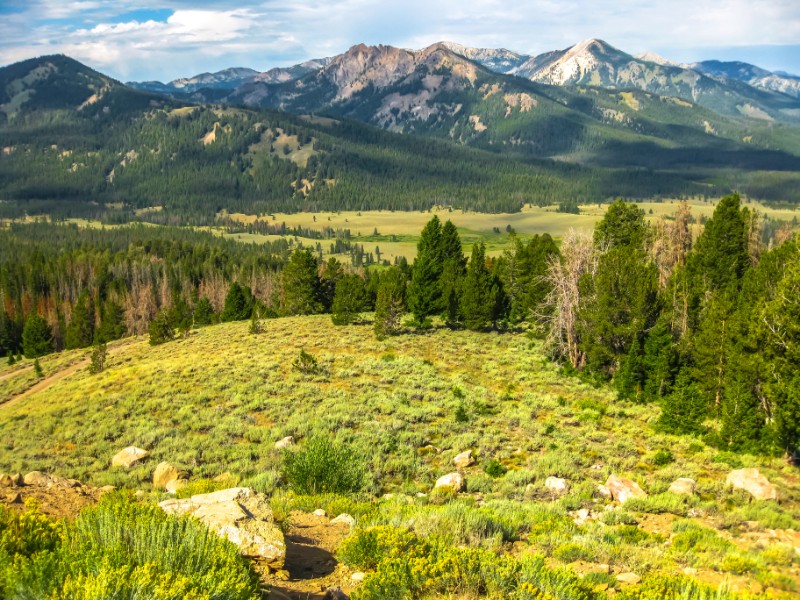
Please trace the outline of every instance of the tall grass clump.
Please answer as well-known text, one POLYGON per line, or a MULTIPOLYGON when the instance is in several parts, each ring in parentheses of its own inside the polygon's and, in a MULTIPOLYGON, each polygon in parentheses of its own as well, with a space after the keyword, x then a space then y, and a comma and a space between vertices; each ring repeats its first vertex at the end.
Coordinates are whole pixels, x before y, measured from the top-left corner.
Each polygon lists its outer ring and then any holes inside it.
POLYGON ((357 458, 359 454, 349 447, 335 442, 324 436, 312 437, 304 447, 285 450, 282 458, 281 475, 295 493, 308 495, 330 493, 346 494, 361 491, 366 485, 366 466, 357 458))
POLYGON ((253 600, 258 597, 258 579, 236 547, 195 520, 168 515, 157 507, 135 503, 126 495, 113 495, 104 499, 98 506, 86 509, 71 523, 60 525, 30 509, 16 520, 22 532, 6 527, 1 534, 0 565, 0 597, 8 599, 56 598, 74 600, 136 600, 142 598, 157 600, 253 600), (4 543, 10 534, 28 542, 14 546, 4 543))

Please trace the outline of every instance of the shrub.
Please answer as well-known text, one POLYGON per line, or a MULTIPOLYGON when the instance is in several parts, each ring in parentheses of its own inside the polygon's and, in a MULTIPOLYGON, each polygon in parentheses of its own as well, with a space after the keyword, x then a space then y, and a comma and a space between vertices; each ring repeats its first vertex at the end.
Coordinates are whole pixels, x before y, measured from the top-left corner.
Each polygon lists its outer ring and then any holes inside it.
POLYGON ((484 471, 490 476, 496 478, 503 476, 507 470, 505 466, 495 459, 490 459, 484 466, 484 471))
POLYGON ((105 343, 98 343, 93 346, 91 354, 91 360, 89 368, 89 373, 96 374, 101 372, 105 369, 107 356, 107 347, 105 343))
POLYGON ((459 405, 455 408, 454 413, 454 418, 455 422, 460 423, 464 423, 469 422, 469 415, 466 408, 463 403, 459 403, 459 405))
POLYGON ((553 557, 565 563, 571 563, 580 560, 590 561, 594 560, 594 555, 588 548, 581 544, 573 542, 568 542, 558 546, 553 552, 553 557))
POLYGON ((149 329, 149 341, 150 345, 159 345, 175 339, 175 331, 170 321, 168 311, 162 309, 156 316, 151 323, 149 329))
POLYGON ((651 461, 653 465, 659 466, 663 466, 671 463, 675 460, 673 455, 669 449, 658 449, 653 456, 651 461))
POLYGON ((281 475, 294 491, 301 494, 338 493, 351 493, 361 491, 366 485, 366 468, 358 459, 359 453, 348 447, 338 444, 323 436, 318 436, 313 438, 302 448, 284 450, 281 471, 281 475))
POLYGON ((292 364, 294 370, 307 375, 313 375, 318 374, 320 370, 317 359, 312 355, 301 348, 299 355, 292 364))

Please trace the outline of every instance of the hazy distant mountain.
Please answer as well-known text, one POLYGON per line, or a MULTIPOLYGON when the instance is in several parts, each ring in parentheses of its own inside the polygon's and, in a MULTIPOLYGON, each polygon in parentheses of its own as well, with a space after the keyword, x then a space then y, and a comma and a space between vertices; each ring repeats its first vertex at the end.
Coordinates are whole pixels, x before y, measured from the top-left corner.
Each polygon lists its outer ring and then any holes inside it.
POLYGON ((201 89, 217 89, 232 90, 258 76, 260 72, 247 68, 229 68, 213 73, 204 73, 190 77, 176 79, 166 84, 158 81, 138 82, 128 82, 127 85, 136 89, 140 89, 162 93, 192 93, 201 89))
POLYGON ((800 77, 790 75, 783 73, 775 73, 744 62, 725 62, 714 60, 710 60, 687 65, 692 69, 719 80, 734 80, 746 83, 754 87, 786 94, 800 99, 800 77))
POLYGON ((471 60, 475 61, 493 71, 504 73, 510 73, 531 57, 502 48, 498 49, 482 48, 474 48, 451 42, 446 41, 440 43, 455 53, 471 60))

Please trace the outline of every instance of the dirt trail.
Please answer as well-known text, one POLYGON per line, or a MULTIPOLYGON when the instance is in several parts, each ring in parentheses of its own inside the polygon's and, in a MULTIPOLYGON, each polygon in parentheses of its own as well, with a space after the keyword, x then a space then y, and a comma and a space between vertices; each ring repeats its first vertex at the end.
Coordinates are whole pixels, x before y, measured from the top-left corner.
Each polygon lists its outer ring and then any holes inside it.
MULTIPOLYGON (((91 361, 90 356, 83 359, 49 375, 38 381, 28 389, 6 401, 0 404, 0 410, 15 404, 29 396, 48 388, 57 382, 77 372, 83 368, 88 367, 91 361)), ((129 340, 108 350, 108 356, 110 357, 115 355, 129 346, 134 340, 129 340)), ((13 374, 18 374, 24 370, 20 369, 13 374)))
POLYGON ((350 533, 350 526, 345 523, 332 523, 329 518, 301 512, 293 512, 288 519, 288 527, 285 533, 286 547, 286 556, 285 569, 288 575, 270 574, 262 573, 262 579, 271 589, 268 598, 278 600, 319 600, 324 599, 327 589, 340 587, 347 594, 352 588, 351 571, 336 560, 334 555, 342 541, 350 533))
POLYGON ((30 370, 33 369, 33 365, 30 366, 22 367, 11 371, 0 376, 0 381, 13 377, 30 370))

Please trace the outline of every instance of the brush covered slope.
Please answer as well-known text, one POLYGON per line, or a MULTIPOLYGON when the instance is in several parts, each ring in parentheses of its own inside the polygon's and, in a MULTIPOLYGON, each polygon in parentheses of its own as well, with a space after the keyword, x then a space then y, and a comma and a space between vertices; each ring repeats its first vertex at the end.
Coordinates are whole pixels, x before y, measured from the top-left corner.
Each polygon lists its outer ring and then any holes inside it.
MULTIPOLYGON (((359 518, 353 537, 340 548, 340 560, 368 574, 356 597, 445 597, 457 591, 506 597, 525 589, 549 592, 554 597, 605 598, 605 589, 616 588, 633 598, 674 597, 703 598, 721 583, 745 593, 778 597, 798 590, 796 525, 800 509, 800 488, 793 468, 781 460, 718 452, 694 437, 656 434, 657 408, 615 400, 612 390, 563 376, 542 354, 539 343, 520 333, 477 333, 440 329, 375 341, 368 323, 335 328, 324 315, 268 320, 256 336, 241 322, 203 328, 182 339, 152 348, 144 341, 130 343, 109 357, 107 369, 93 376, 85 369, 21 400, 0 407, 0 471, 44 470, 94 483, 150 491, 153 467, 164 459, 189 473, 192 489, 210 489, 212 478, 227 472, 242 484, 272 495, 276 516, 322 507, 332 514, 347 511, 359 518), (351 483, 336 495, 296 496, 314 462, 287 470, 285 454, 274 443, 290 435, 296 439, 298 457, 315 449, 317 460, 332 461, 330 452, 343 454, 331 464, 351 483), (729 471, 754 466, 777 487, 780 501, 758 500, 725 485, 729 471), (611 474, 632 479, 650 496, 616 504, 596 494, 611 474), (455 470, 454 459, 468 449, 472 459, 459 462, 467 487, 459 494, 431 491, 438 478, 455 470), (152 457, 129 470, 109 466, 116 451, 131 445, 147 449, 152 457), (396 557, 407 555, 422 570, 413 578, 403 577, 396 557), (683 495, 668 488, 680 477, 696 480, 694 494, 683 495), (548 477, 562 478, 566 489, 557 491, 548 477), (447 575, 447 565, 462 572, 457 581, 447 575)), ((13 385, 15 371, 2 367, 0 385, 13 385)))

